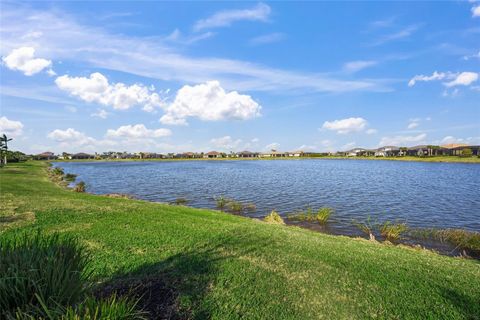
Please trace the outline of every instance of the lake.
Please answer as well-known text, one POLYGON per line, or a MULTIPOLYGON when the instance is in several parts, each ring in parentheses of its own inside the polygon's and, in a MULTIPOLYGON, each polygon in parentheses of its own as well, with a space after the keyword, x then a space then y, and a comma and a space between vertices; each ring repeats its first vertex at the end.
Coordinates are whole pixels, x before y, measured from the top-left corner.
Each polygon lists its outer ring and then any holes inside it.
POLYGON ((243 202, 254 203, 257 209, 246 216, 263 217, 273 209, 283 215, 307 208, 332 207, 335 211, 327 231, 336 234, 356 234, 360 232, 352 225, 352 220, 363 221, 369 216, 381 222, 387 220, 406 222, 410 227, 461 228, 480 232, 480 165, 473 164, 356 160, 299 159, 292 160, 258 161, 253 160, 205 161, 140 161, 118 162, 59 162, 54 165, 63 167, 65 172, 78 174, 77 181, 82 180, 86 182, 88 192, 97 194, 120 193, 130 194, 140 199, 158 202, 172 202, 179 198, 187 198, 189 206, 204 208, 215 208, 215 198, 222 195, 243 202))

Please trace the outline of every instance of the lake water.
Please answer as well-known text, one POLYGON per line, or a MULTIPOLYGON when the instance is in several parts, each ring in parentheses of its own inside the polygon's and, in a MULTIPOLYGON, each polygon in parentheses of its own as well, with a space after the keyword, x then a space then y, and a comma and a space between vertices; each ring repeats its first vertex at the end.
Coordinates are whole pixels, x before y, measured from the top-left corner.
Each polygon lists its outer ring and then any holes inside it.
POLYGON ((160 202, 171 202, 178 198, 187 198, 190 206, 204 208, 215 208, 215 198, 221 195, 241 201, 256 204, 257 210, 246 215, 260 218, 274 209, 283 215, 306 208, 332 207, 335 211, 327 231, 337 234, 354 234, 359 232, 352 224, 352 220, 362 221, 370 215, 379 221, 398 220, 412 227, 463 228, 474 231, 480 231, 480 165, 474 164, 355 160, 302 160, 254 161, 159 161, 103 162, 67 162, 54 164, 64 168, 66 173, 74 173, 87 184, 87 191, 96 194, 119 193, 129 194, 141 199, 160 202))

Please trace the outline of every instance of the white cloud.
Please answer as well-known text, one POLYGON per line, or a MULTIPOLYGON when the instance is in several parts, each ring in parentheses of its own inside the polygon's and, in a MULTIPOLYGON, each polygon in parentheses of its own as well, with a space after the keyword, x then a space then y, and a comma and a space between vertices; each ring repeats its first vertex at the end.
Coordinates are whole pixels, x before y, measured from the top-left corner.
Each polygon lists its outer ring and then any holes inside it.
POLYGON ((24 125, 19 121, 17 121, 11 120, 4 116, 3 116, 1 117, 0 118, 0 133, 1 135, 5 134, 8 136, 16 137, 21 135, 23 133, 23 129, 24 125))
POLYGON ((122 126, 115 130, 111 129, 108 130, 106 136, 112 138, 142 139, 146 138, 148 139, 155 138, 159 138, 163 137, 170 136, 172 133, 170 129, 161 128, 157 129, 148 129, 142 124, 137 124, 135 125, 128 125, 122 126))
POLYGON ((265 146, 264 149, 265 150, 269 150, 267 151, 274 150, 278 150, 280 146, 280 144, 275 142, 276 143, 271 143, 265 146))
POLYGON ((242 140, 240 139, 234 139, 230 136, 223 136, 225 137, 215 138, 210 140, 211 145, 215 148, 222 149, 220 150, 234 151, 238 150, 238 149, 242 144, 242 140))
POLYGON ((413 136, 407 136, 403 135, 388 137, 384 137, 380 140, 379 145, 380 146, 390 145, 403 146, 425 142, 426 136, 428 136, 424 133, 423 133, 413 136))
POLYGON ((284 39, 285 35, 282 33, 271 33, 269 34, 261 35, 250 39, 249 43, 252 45, 257 45, 273 43, 278 42, 284 39))
POLYGON ((348 150, 354 148, 356 146, 356 142, 352 142, 348 143, 344 145, 343 145, 341 149, 344 150, 348 150))
POLYGON ((172 33, 165 37, 165 40, 172 42, 181 44, 188 45, 195 43, 202 40, 208 39, 216 35, 215 34, 214 32, 206 32, 199 34, 190 36, 182 34, 182 33, 179 29, 175 29, 172 33))
POLYGON ((271 11, 270 7, 267 4, 259 3, 254 7, 250 9, 230 10, 225 10, 218 12, 207 18, 197 21, 194 26, 194 30, 198 31, 200 30, 213 28, 230 26, 233 23, 239 21, 259 21, 263 22, 267 21, 271 11))
POLYGON ((480 50, 479 52, 475 54, 469 55, 464 56, 463 59, 467 61, 473 58, 480 59, 480 50))
POLYGON ((476 6, 472 7, 471 12, 472 10, 472 16, 475 17, 480 17, 480 5, 478 6, 476 6))
POLYGON ((460 85, 467 86, 478 80, 478 74, 474 72, 463 72, 459 74, 458 74, 455 79, 449 82, 443 84, 446 85, 444 86, 451 87, 460 85))
POLYGON ((92 113, 91 116, 93 117, 102 118, 100 119, 105 119, 107 118, 109 114, 106 110, 102 109, 98 109, 97 112, 92 113))
POLYGON ((77 146, 81 146, 86 145, 93 144, 97 141, 95 139, 88 136, 87 135, 72 128, 65 129, 67 130, 56 129, 49 133, 48 133, 47 137, 58 142, 62 143, 63 147, 68 145, 73 146, 73 145, 77 146))
POLYGON ((411 25, 406 27, 402 29, 397 32, 385 35, 381 37, 376 41, 371 45, 373 46, 381 45, 388 42, 389 42, 406 38, 410 37, 410 36, 418 30, 421 26, 422 25, 416 24, 415 25, 411 25))
POLYGON ((219 81, 209 81, 205 83, 193 86, 185 86, 178 90, 174 101, 165 108, 166 114, 160 118, 161 123, 174 125, 187 124, 186 118, 191 117, 197 117, 202 120, 214 121, 230 119, 239 120, 246 120, 260 116, 261 106, 248 95, 242 95, 235 91, 227 92, 221 87, 219 81))
POLYGON ((149 88, 140 84, 136 84, 129 86, 122 83, 115 83, 109 84, 108 79, 100 73, 96 72, 91 74, 89 78, 85 77, 72 77, 65 75, 58 77, 55 81, 56 85, 61 89, 68 92, 72 95, 78 97, 82 100, 89 102, 95 102, 121 110, 128 109, 137 105, 143 106, 143 110, 150 112, 164 104, 158 93, 154 92, 153 86, 149 88))
POLYGON ((415 85, 417 81, 428 81, 441 80, 447 77, 447 73, 439 72, 435 71, 431 76, 421 75, 417 75, 412 78, 408 83, 408 86, 411 87, 415 85))
POLYGON ((476 145, 480 144, 480 137, 470 137, 463 139, 465 138, 458 138, 451 136, 445 136, 440 142, 440 144, 459 144, 476 145))
POLYGON ((219 58, 212 56, 189 56, 179 51, 177 46, 171 46, 169 40, 156 37, 136 37, 112 32, 100 26, 93 26, 79 23, 75 16, 56 10, 34 10, 29 7, 4 4, 0 13, 0 21, 9 28, 0 28, 0 36, 2 43, 0 54, 4 55, 10 50, 24 45, 25 40, 20 39, 31 29, 42 33, 42 49, 48 54, 49 58, 60 61, 73 61, 97 68, 106 69, 164 81, 175 81, 183 83, 201 83, 214 79, 219 80, 227 90, 252 91, 267 91, 284 92, 289 90, 321 92, 389 91, 389 79, 364 79, 346 80, 338 78, 331 73, 297 71, 292 69, 281 69, 247 61, 219 58))
POLYGON ((46 68, 51 66, 51 61, 49 60, 34 57, 35 53, 35 48, 31 47, 21 47, 11 51, 7 56, 2 58, 2 59, 5 64, 9 69, 14 70, 22 71, 26 76, 30 76, 39 72, 46 68))
POLYGON ((360 60, 356 61, 351 61, 344 64, 343 69, 345 71, 351 73, 357 72, 364 69, 378 64, 378 62, 377 61, 369 60, 360 60))
POLYGON ((65 109, 66 110, 72 113, 76 113, 77 112, 77 108, 74 106, 73 106, 68 105, 64 107, 65 109))
POLYGON ((347 134, 353 132, 360 132, 365 130, 368 124, 366 120, 360 117, 356 118, 349 118, 340 120, 328 121, 324 122, 322 127, 323 129, 335 131, 340 134, 347 134))
POLYGON ((407 129, 413 129, 417 128, 420 124, 421 119, 419 118, 414 118, 409 120, 409 124, 407 125, 407 129))
POLYGON ((368 129, 366 130, 366 134, 373 135, 371 134, 375 134, 379 131, 376 129, 370 128, 372 129, 368 129))

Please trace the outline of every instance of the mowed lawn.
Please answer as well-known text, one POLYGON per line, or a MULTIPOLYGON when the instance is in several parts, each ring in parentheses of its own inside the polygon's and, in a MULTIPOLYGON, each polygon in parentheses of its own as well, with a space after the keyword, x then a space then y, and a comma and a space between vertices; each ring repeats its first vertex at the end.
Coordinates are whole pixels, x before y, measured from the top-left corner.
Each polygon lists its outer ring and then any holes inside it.
POLYGON ((442 256, 429 251, 382 244, 360 239, 326 235, 294 227, 281 226, 210 210, 203 210, 124 199, 117 199, 69 191, 51 182, 47 176, 47 164, 42 162, 28 162, 20 164, 11 164, 0 170, 1 211, 0 216, 0 237, 9 237, 18 232, 32 232, 36 229, 76 235, 86 244, 92 254, 94 274, 99 283, 135 278, 161 279, 174 289, 179 310, 190 317, 198 319, 362 319, 368 318, 391 319, 480 319, 480 262, 473 260, 442 256))

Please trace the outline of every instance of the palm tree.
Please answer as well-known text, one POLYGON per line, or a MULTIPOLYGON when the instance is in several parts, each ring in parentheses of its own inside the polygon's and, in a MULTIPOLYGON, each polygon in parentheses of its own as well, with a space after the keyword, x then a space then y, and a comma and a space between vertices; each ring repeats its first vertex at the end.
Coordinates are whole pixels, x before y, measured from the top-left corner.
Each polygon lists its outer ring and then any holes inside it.
POLYGON ((2 165, 6 165, 7 163, 7 156, 8 146, 8 142, 12 140, 11 137, 9 140, 5 134, 2 134, 4 135, 0 137, 0 164, 2 165))

